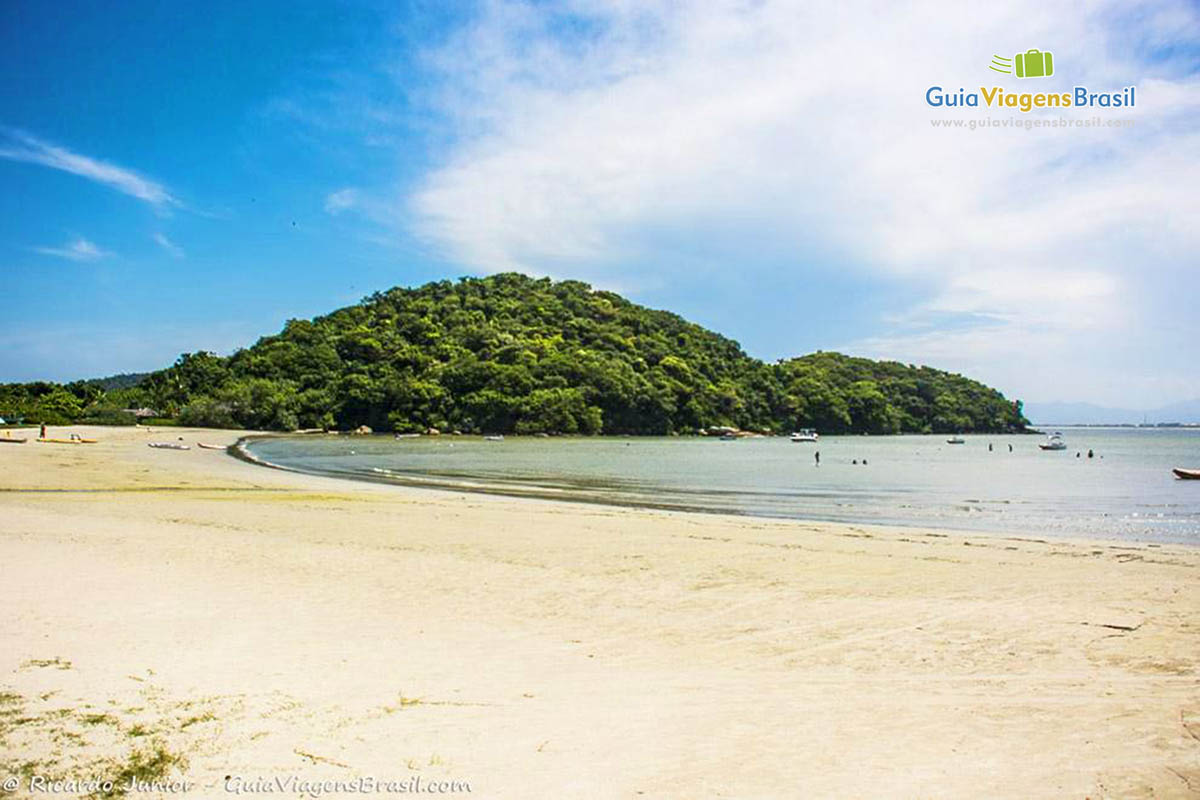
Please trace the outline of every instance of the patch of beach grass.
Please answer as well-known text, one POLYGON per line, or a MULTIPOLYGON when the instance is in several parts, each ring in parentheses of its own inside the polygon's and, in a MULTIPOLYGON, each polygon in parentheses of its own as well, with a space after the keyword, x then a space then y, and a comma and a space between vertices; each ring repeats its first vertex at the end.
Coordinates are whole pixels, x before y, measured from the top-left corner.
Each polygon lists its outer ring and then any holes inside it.
POLYGON ((95 713, 91 714, 85 714, 80 716, 80 720, 82 724, 92 726, 104 724, 117 725, 117 719, 106 713, 95 713))
POLYGON ((160 782, 167 778, 173 770, 182 770, 186 765, 187 761, 182 755, 171 751, 161 742, 155 742, 145 748, 137 748, 131 751, 124 762, 109 762, 101 766, 105 780, 111 781, 112 787, 110 791, 97 793, 91 796, 101 798, 122 797, 127 794, 129 786, 138 784, 160 782))
POLYGON ((31 659, 22 663, 21 668, 53 668, 61 670, 68 670, 72 668, 72 662, 58 657, 50 659, 31 659))
POLYGON ((180 725, 180 729, 185 729, 193 725, 215 720, 216 718, 214 714, 210 712, 204 712, 204 713, 190 717, 182 721, 180 725))
POLYGON ((402 694, 398 694, 398 702, 394 705, 384 705, 383 709, 386 713, 391 714, 403 708, 412 707, 420 705, 424 702, 422 698, 416 697, 408 697, 402 694))

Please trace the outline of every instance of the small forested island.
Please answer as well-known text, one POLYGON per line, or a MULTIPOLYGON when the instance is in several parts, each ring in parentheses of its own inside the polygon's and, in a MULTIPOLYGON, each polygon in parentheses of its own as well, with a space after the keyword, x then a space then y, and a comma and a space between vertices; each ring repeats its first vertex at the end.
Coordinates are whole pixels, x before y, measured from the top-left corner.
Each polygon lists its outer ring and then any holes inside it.
POLYGON ((1019 403, 976 381, 936 369, 821 352, 768 364, 748 356, 738 343, 666 311, 653 310, 577 281, 553 281, 509 273, 392 289, 312 320, 290 320, 281 331, 225 358, 205 351, 182 355, 173 366, 151 373, 64 384, 44 382, 0 385, 0 418, 51 423, 133 423, 135 409, 182 425, 288 431, 315 428, 349 430, 365 425, 376 431, 418 432, 432 428, 461 432, 666 435, 692 433, 716 427, 779 433, 807 427, 826 433, 1022 432, 1028 427, 1019 403))

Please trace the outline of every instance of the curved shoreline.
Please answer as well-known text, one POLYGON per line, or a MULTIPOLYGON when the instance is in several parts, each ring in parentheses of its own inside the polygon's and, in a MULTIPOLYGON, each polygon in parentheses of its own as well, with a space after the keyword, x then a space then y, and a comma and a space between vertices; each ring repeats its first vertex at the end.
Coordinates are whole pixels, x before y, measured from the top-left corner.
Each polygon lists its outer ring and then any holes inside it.
POLYGON ((806 521, 839 524, 836 520, 765 515, 734 509, 716 509, 678 504, 643 502, 621 502, 582 495, 559 495, 549 490, 532 488, 526 492, 515 488, 474 484, 427 481, 395 475, 375 478, 366 473, 342 474, 327 471, 302 469, 279 464, 252 454, 246 445, 252 441, 285 437, 268 434, 255 434, 242 437, 227 449, 227 453, 237 459, 253 465, 296 474, 377 485, 428 490, 449 493, 463 493, 560 503, 581 503, 613 508, 638 509, 693 514, 751 517, 788 521, 806 521))
MULTIPOLYGON (((962 500, 934 496, 905 500, 907 489, 893 487, 840 489, 819 487, 793 491, 734 489, 722 487, 633 485, 592 483, 570 473, 522 477, 498 477, 461 470, 384 468, 362 464, 357 470, 279 463, 252 451, 253 444, 269 439, 290 440, 288 434, 243 434, 228 450, 229 454, 248 463, 295 474, 337 479, 354 483, 454 493, 680 513, 842 525, 868 525, 913 530, 940 529, 967 536, 1010 537, 1034 534, 1058 541, 1075 540, 1200 547, 1191 529, 1159 535, 1148 524, 1138 530, 1137 513, 1120 525, 1102 529, 1094 524, 1109 513, 1102 506, 1093 512, 1083 511, 1076 524, 1046 524, 1045 498, 1030 498, 1032 512, 1008 511, 1021 500, 970 499, 969 489, 962 500), (890 495, 897 493, 896 505, 889 515, 890 495), (968 519, 955 517, 956 509, 966 510, 968 519), (732 504, 726 496, 742 498, 742 505, 732 504), (913 511, 908 516, 896 508, 913 511)), ((382 455, 381 451, 359 451, 358 456, 382 455)), ((1189 516, 1173 525, 1191 525, 1189 516)), ((385 437, 360 437, 382 441, 385 437)))
POLYGON ((298 470, 291 469, 260 458, 249 451, 247 445, 252 441, 275 438, 282 438, 273 434, 251 434, 239 437, 235 442, 224 449, 227 454, 237 459, 259 466, 286 471, 304 473, 298 470))

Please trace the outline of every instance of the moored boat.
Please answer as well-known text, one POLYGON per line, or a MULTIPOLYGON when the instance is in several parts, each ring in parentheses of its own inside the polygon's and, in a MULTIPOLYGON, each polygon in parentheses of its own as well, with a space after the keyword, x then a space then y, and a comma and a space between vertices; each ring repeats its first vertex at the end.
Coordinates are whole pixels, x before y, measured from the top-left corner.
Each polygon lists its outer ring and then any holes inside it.
POLYGON ((817 442, 819 439, 819 434, 813 429, 806 428, 792 433, 790 437, 790 442, 817 442))
POLYGON ((1173 472, 1179 479, 1194 480, 1200 480, 1200 469, 1194 469, 1174 468, 1173 472))
POLYGON ((965 444, 965 439, 958 435, 954 435, 945 441, 949 444, 965 444))
POLYGON ((211 444, 207 443, 197 442, 197 446, 203 449, 220 450, 226 449, 225 445, 211 444))
POLYGON ((1048 436, 1046 442, 1039 444, 1039 448, 1045 451, 1062 451, 1068 449, 1061 432, 1056 432, 1048 436))
POLYGON ((189 445, 171 442, 151 442, 146 444, 152 448, 160 449, 183 450, 190 450, 189 445))

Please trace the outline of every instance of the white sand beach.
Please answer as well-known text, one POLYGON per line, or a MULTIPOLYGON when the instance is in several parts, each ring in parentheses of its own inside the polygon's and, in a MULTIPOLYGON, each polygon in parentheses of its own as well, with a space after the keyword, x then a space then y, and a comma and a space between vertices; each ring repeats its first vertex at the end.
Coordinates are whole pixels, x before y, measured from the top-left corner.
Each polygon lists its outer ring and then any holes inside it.
POLYGON ((789 797, 1010 798, 1189 797, 1200 793, 1200 551, 1179 546, 998 536, 645 511, 376 486, 269 470, 193 444, 234 442, 238 432, 73 428, 97 445, 6 445, 0 452, 0 544, 5 610, 0 623, 0 777, 20 776, 22 797, 34 777, 83 780, 131 774, 185 780, 193 797, 248 796, 257 779, 420 781, 455 794, 491 798, 785 798, 789 797), (153 450, 145 442, 180 437, 194 447, 188 451, 153 450))

